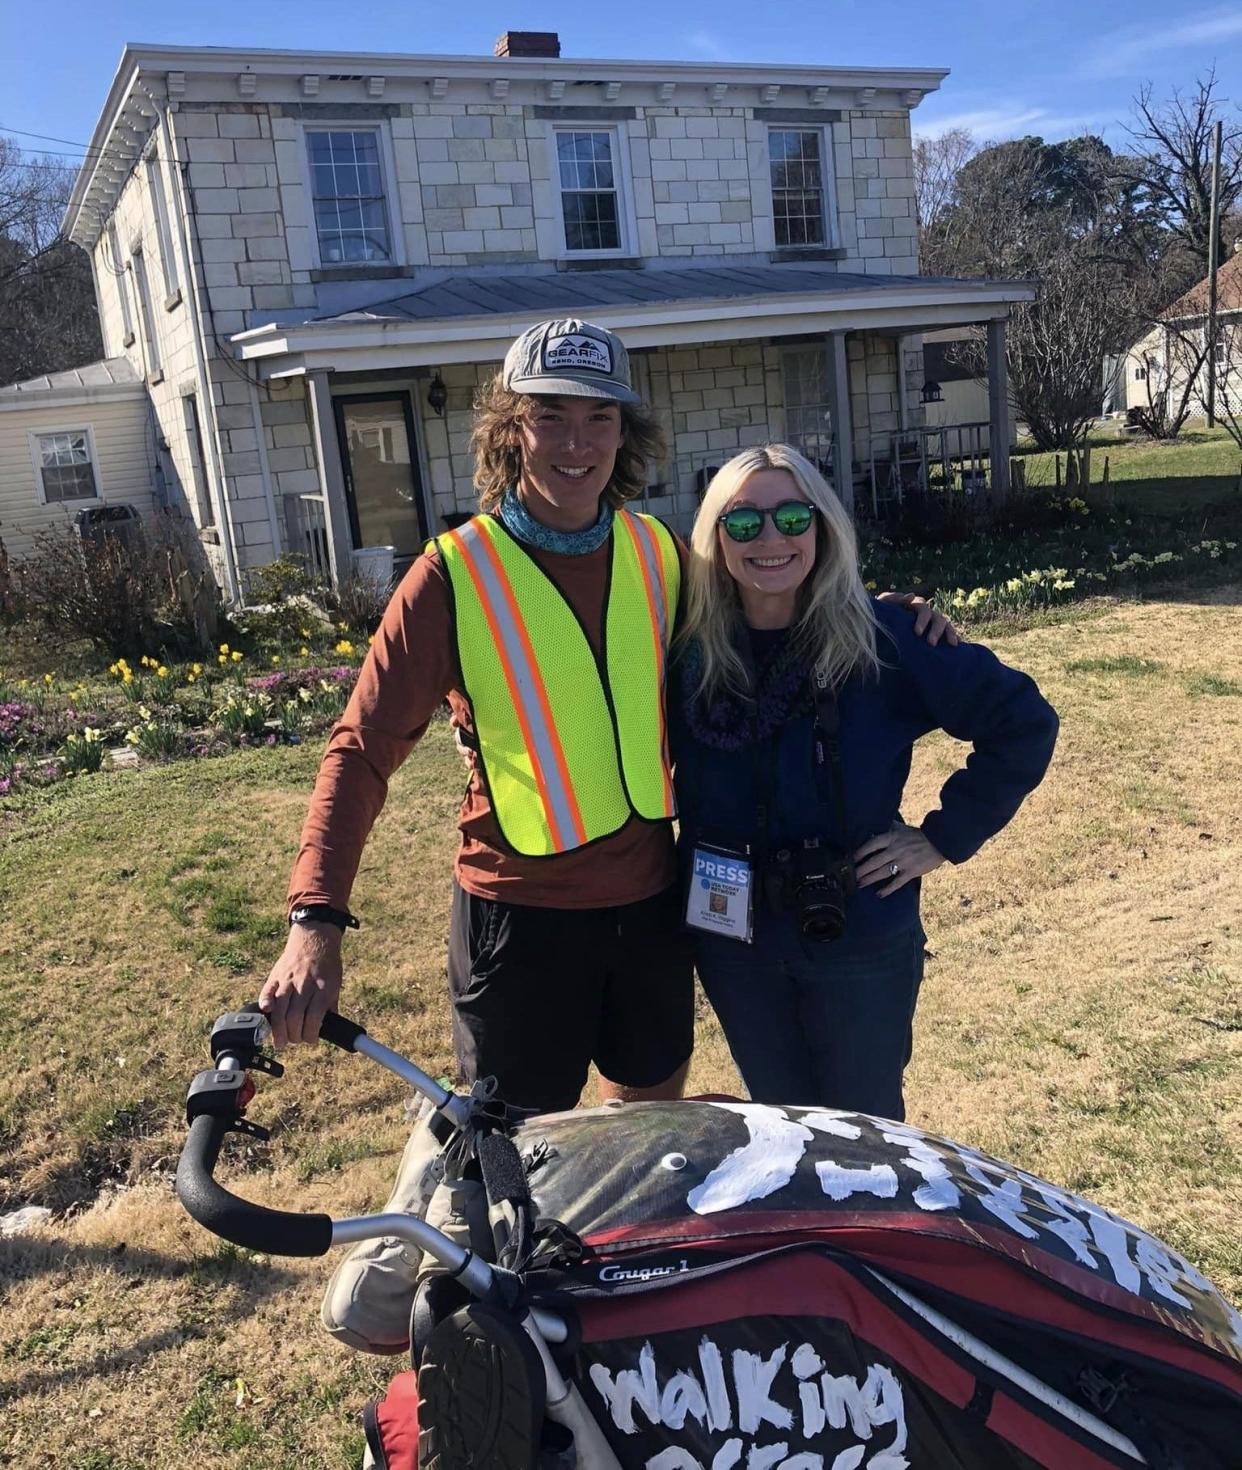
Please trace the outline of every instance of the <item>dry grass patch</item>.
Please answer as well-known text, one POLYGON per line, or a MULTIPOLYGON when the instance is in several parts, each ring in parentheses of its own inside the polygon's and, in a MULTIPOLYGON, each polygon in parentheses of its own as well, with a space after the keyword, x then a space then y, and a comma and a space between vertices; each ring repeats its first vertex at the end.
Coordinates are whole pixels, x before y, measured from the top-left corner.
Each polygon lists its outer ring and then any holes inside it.
MULTIPOLYGON (((6 917, 0 960, 6 1007, 0 1019, 0 1179, 6 1207, 42 1200, 60 1211, 50 1229, 0 1246, 2 1464, 70 1470, 161 1470, 207 1459, 222 1467, 348 1468, 361 1458, 357 1408, 382 1385, 388 1365, 340 1350, 316 1326, 326 1263, 269 1260, 216 1243, 181 1214, 168 1175, 181 1141, 180 1103, 214 1015, 255 992, 280 942, 279 911, 317 751, 271 750, 68 785, 20 805, 0 828, 0 898, 6 917)), ((1242 1295, 1242 1090, 1242 698, 1242 616, 1235 587, 1190 601, 1126 606, 991 639, 999 654, 1033 673, 1063 715, 1061 744, 1051 774, 1006 833, 966 866, 933 874, 923 900, 931 953, 908 1088, 912 1118, 1089 1194, 1169 1239, 1235 1297, 1242 1295)), ((460 769, 442 726, 399 776, 365 858, 355 897, 365 928, 348 939, 347 1007, 384 1039, 442 1074, 452 1065, 442 965, 460 769)), ((240 1188, 270 1205, 348 1213, 382 1204, 404 1138, 398 1087, 360 1061, 298 1050, 285 1082, 266 1082, 252 1115, 275 1130, 271 1145, 236 1145, 227 1165, 240 1188)), ((945 738, 919 748, 906 815, 917 820, 962 752, 945 738)), ((704 1006, 691 1087, 730 1091, 737 1083, 717 1027, 704 1006)))

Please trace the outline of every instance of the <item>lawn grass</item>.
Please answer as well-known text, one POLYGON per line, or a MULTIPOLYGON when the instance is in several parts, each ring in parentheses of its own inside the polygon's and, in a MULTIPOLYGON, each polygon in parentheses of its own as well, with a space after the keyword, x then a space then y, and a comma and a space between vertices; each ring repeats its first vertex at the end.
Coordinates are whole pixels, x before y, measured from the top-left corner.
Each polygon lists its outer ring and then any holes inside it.
MULTIPOLYGON (((1090 435, 1092 484, 1099 488, 1107 457, 1110 481, 1119 506, 1134 514, 1163 516, 1188 510, 1203 509, 1234 498, 1242 499, 1242 451, 1223 428, 1209 430, 1202 421, 1191 421, 1174 440, 1159 441, 1121 436, 1120 429, 1105 425, 1090 435)), ((1054 460, 1060 458, 1063 478, 1066 458, 1019 444, 1016 456, 1023 462, 1028 486, 1047 485, 1055 482, 1054 460)))
MULTIPOLYGON (((2 1464, 75 1470, 163 1470, 209 1459, 217 1467, 346 1470, 362 1457, 356 1412, 396 1365, 343 1351, 317 1327, 325 1262, 269 1259, 219 1243, 188 1221, 171 1194, 185 1083, 206 1062, 205 1035, 216 1014, 254 995, 279 945, 281 900, 319 751, 309 746, 243 751, 216 759, 111 773, 28 792, 0 813, 0 987, 0 1186, 3 1208, 45 1202, 58 1212, 48 1227, 0 1245, 2 1464)), ((966 866, 937 871, 924 884, 929 961, 907 1089, 912 1122, 996 1153, 1101 1202, 1167 1239, 1236 1299, 1242 1295, 1242 1068, 1242 586, 1235 584, 1043 622, 990 639, 999 654, 1034 675, 1063 717, 1060 745, 1050 776, 1003 835, 966 866)), ((455 816, 463 778, 445 726, 437 725, 396 778, 354 890, 365 927, 347 940, 346 1010, 436 1075, 452 1067, 443 968, 455 816)), ((282 1082, 265 1081, 250 1115, 273 1129, 272 1142, 231 1145, 225 1177, 267 1205, 344 1214, 380 1206, 404 1139, 400 1088, 379 1070, 334 1052, 296 1050, 282 1082)), ((919 745, 904 811, 917 821, 963 752, 936 736, 919 745)), ((692 1090, 736 1090, 736 1079, 716 1025, 701 1003, 692 1090)))

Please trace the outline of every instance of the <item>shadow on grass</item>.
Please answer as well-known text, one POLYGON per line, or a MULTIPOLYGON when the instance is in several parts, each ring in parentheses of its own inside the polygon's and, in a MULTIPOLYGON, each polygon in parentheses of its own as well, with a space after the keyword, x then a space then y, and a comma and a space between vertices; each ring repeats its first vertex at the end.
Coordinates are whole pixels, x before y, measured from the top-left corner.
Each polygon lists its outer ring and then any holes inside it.
MULTIPOLYGON (((149 1281, 170 1281, 185 1284, 195 1295, 199 1304, 219 1286, 230 1286, 230 1305, 222 1312, 219 1297, 213 1297, 201 1320, 188 1318, 116 1349, 64 1368, 31 1371, 0 1387, 0 1404, 79 1382, 105 1379, 143 1365, 155 1355, 189 1341, 218 1337, 230 1323, 249 1318, 264 1299, 300 1280, 284 1267, 256 1260, 247 1253, 220 1241, 215 1252, 186 1259, 123 1243, 115 1246, 75 1245, 40 1237, 18 1237, 0 1241, 0 1285, 76 1270, 95 1272, 106 1269, 126 1278, 126 1287, 138 1287, 149 1281)), ((41 1334, 37 1332, 26 1339, 4 1344, 3 1356, 20 1361, 40 1356, 41 1334)))

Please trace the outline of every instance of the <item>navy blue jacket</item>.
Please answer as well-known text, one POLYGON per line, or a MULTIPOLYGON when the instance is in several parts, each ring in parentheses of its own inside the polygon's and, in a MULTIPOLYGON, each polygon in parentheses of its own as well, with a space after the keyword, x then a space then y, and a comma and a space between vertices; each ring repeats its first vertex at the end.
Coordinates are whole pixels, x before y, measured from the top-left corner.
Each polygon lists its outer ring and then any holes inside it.
MULTIPOLYGON (((886 832, 898 819, 915 740, 937 728, 974 746, 965 763, 941 787, 940 808, 927 814, 921 830, 950 863, 963 863, 1010 820, 1027 794, 1040 782, 1050 761, 1059 724, 1056 714, 1027 675, 1005 665, 980 643, 930 646, 913 632, 913 617, 900 606, 874 600, 880 678, 852 675, 838 692, 846 832, 839 832, 826 768, 815 766, 812 713, 792 718, 773 739, 734 752, 699 742, 687 728, 675 669, 670 701, 670 729, 684 851, 697 835, 734 835, 757 845, 757 808, 764 781, 772 788, 767 848, 796 847, 812 836, 849 854, 869 837, 886 832)), ((848 901, 847 934, 895 934, 918 921, 919 885, 913 881, 885 900, 878 897, 879 884, 860 890, 848 901)))

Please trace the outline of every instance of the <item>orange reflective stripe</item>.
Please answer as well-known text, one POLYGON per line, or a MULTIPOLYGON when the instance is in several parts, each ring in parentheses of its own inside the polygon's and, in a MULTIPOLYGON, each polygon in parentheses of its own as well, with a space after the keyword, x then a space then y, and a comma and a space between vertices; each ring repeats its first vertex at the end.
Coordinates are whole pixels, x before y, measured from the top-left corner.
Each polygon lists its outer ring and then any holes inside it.
POLYGON ((654 528, 636 516, 636 522, 651 542, 652 552, 657 570, 660 587, 662 605, 665 611, 665 620, 663 626, 666 639, 671 641, 670 631, 674 620, 676 610, 670 600, 664 558, 654 528))
MULTIPOLYGON (((520 684, 506 657, 502 656, 512 700, 534 765, 547 820, 558 849, 584 845, 588 841, 583 819, 538 663, 512 587, 502 562, 487 533, 480 530, 478 536, 481 552, 486 559, 505 603, 510 626, 517 635, 529 675, 529 684, 536 697, 559 785, 559 792, 576 840, 571 844, 556 810, 558 804, 539 753, 539 745, 524 709, 520 684)), ((488 616, 489 625, 498 639, 498 648, 503 647, 503 634, 488 606, 486 594, 477 577, 475 585, 488 616)))
POLYGON ((641 572, 656 653, 657 674, 660 690, 659 717, 661 760, 666 814, 671 816, 675 809, 674 799, 669 767, 666 714, 663 693, 665 674, 665 653, 661 607, 667 608, 667 599, 658 605, 649 559, 653 555, 658 569, 660 565, 659 550, 652 535, 638 518, 624 512, 616 519, 627 529, 631 537, 635 557, 641 572), (640 543, 650 538, 649 550, 640 543))

